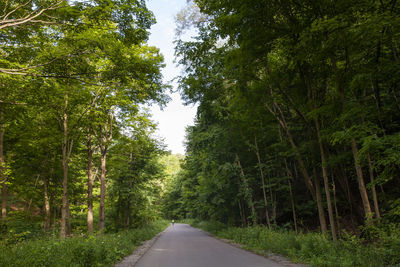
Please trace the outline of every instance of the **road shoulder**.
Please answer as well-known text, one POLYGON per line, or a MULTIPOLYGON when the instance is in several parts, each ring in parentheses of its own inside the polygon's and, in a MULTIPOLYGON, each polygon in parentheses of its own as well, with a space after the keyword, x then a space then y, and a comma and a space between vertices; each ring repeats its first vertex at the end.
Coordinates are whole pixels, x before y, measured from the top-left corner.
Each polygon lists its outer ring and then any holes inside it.
POLYGON ((289 260, 286 258, 280 255, 265 251, 257 251, 248 249, 242 245, 233 241, 229 239, 225 239, 221 238, 201 229, 191 226, 192 227, 198 230, 203 232, 207 235, 215 239, 233 246, 247 251, 256 254, 265 258, 273 261, 286 267, 309 267, 310 265, 299 263, 294 263, 289 260))
POLYGON ((169 228, 168 226, 165 230, 157 234, 156 236, 149 240, 142 242, 142 244, 134 249, 134 251, 130 255, 123 258, 121 262, 115 264, 115 267, 131 267, 135 265, 139 260, 153 245, 162 234, 166 232, 169 228))

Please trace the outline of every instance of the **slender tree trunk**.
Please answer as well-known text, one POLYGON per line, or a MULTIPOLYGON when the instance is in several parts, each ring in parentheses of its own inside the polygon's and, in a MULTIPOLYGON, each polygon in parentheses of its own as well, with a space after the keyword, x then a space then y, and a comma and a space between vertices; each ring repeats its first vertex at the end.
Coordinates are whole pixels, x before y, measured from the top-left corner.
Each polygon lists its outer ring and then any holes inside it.
POLYGON ((239 207, 241 211, 242 221, 242 223, 243 227, 247 227, 248 223, 247 222, 246 211, 245 213, 244 205, 243 205, 241 200, 239 200, 239 207))
POLYGON ((100 212, 99 227, 99 231, 101 231, 104 229, 105 217, 105 205, 106 185, 106 180, 105 182, 106 176, 106 157, 107 149, 102 144, 101 149, 101 169, 100 182, 101 186, 100 191, 100 212))
POLYGON ((8 190, 6 182, 7 180, 6 173, 6 169, 4 155, 3 147, 4 129, 3 121, 4 117, 3 112, 0 112, 0 180, 2 195, 2 219, 5 219, 7 216, 7 208, 8 190))
MULTIPOLYGON (((62 186, 63 190, 62 201, 61 220, 60 231, 60 237, 65 239, 66 235, 66 223, 68 211, 67 212, 68 194, 67 186, 68 178, 68 169, 67 148, 68 144, 67 143, 67 115, 65 111, 64 113, 63 123, 64 129, 64 134, 62 150, 62 154, 63 176, 62 186)), ((67 104, 67 99, 66 102, 67 104)))
POLYGON ((295 156, 300 168, 300 170, 302 174, 307 187, 313 198, 314 200, 315 198, 315 190, 311 179, 305 166, 304 162, 296 144, 295 143, 293 137, 287 124, 283 113, 278 104, 274 102, 274 105, 278 110, 280 114, 280 118, 267 104, 266 106, 269 111, 273 115, 280 125, 285 132, 288 138, 290 144, 295 153, 295 156))
POLYGON ((4 183, 2 187, 2 215, 2 219, 5 219, 7 216, 7 207, 8 191, 7 184, 4 183))
POLYGON ((371 190, 372 188, 372 193, 374 206, 374 210, 375 212, 376 218, 380 219, 380 214, 378 201, 375 184, 374 183, 375 179, 374 178, 374 173, 371 158, 369 152, 368 155, 368 161, 370 178, 372 185, 371 190))
MULTIPOLYGON (((358 149, 356 141, 353 137, 351 140, 351 145, 356 172, 358 185, 359 185, 359 189, 363 205, 364 214, 368 222, 371 217, 372 213, 368 197, 367 191, 365 186, 362 168, 358 161, 358 149)), ((341 85, 340 76, 338 71, 336 58, 334 56, 331 58, 333 70, 336 75, 336 85, 343 107, 345 106, 345 100, 343 87, 341 85)))
POLYGON ((252 197, 252 195, 248 186, 248 183, 243 170, 239 157, 237 153, 235 153, 238 166, 239 167, 242 180, 245 187, 245 194, 249 205, 251 209, 251 213, 253 225, 256 225, 257 223, 257 218, 253 200, 252 197))
POLYGON ((48 186, 46 177, 43 174, 42 176, 44 188, 44 201, 45 219, 44 231, 49 231, 50 229, 51 211, 50 207, 50 203, 48 193, 48 186))
POLYGON ((261 165, 261 161, 258 146, 257 139, 255 135, 254 136, 255 142, 256 154, 258 162, 259 169, 262 183, 263 199, 264 198, 265 211, 266 221, 268 228, 270 228, 270 221, 268 209, 268 204, 265 187, 265 180, 263 170, 261 165))
MULTIPOLYGON (((268 175, 268 181, 269 193, 270 199, 272 210, 272 220, 276 225, 276 219, 275 208, 274 210, 275 204, 273 194, 271 183, 271 177, 272 176, 268 175)), ((278 174, 277 175, 278 177, 278 174)))
POLYGON ((93 189, 94 183, 93 166, 94 168, 93 159, 93 151, 91 134, 89 132, 87 135, 87 140, 88 160, 88 181, 87 202, 88 207, 87 218, 87 223, 88 233, 92 233, 94 229, 93 222, 93 189))
POLYGON ((59 208, 57 205, 55 208, 53 204, 53 222, 52 229, 53 235, 55 234, 57 222, 57 211, 59 208))
POLYGON ((62 188, 63 188, 62 203, 61 216, 60 235, 61 238, 65 238, 69 232, 70 220, 69 216, 70 216, 69 208, 68 191, 68 177, 69 163, 72 150, 73 142, 72 140, 69 140, 68 121, 67 109, 68 105, 68 90, 65 91, 64 101, 63 124, 63 131, 62 154, 62 161, 63 173, 62 188))
POLYGON ((367 221, 371 218, 372 214, 367 192, 365 184, 361 165, 358 161, 358 148, 356 142, 354 138, 352 138, 351 141, 351 145, 353 154, 355 169, 356 169, 357 179, 358 183, 364 210, 367 221))
MULTIPOLYGON (((271 201, 272 203, 272 218, 275 225, 277 225, 277 220, 276 222, 277 214, 277 205, 278 207, 277 203, 276 192, 274 192, 273 195, 273 200, 271 201)), ((271 189, 271 186, 270 187, 271 189)))
MULTIPOLYGON (((295 232, 298 233, 297 224, 297 219, 295 209, 295 204, 292 189, 291 179, 295 180, 294 179, 293 175, 289 168, 286 158, 284 158, 284 160, 286 171, 287 172, 289 189, 291 205, 292 211, 293 221, 295 229, 295 232)), ((278 130, 281 143, 283 140, 282 134, 281 131, 279 124, 278 126, 278 130)))
POLYGON ((327 231, 327 229, 325 215, 323 207, 323 204, 321 190, 320 184, 317 172, 314 166, 314 181, 316 193, 316 197, 318 210, 319 219, 322 233, 326 233, 327 231))
POLYGON ((326 159, 324 150, 321 137, 320 131, 320 127, 319 122, 317 117, 315 120, 315 123, 317 132, 317 136, 320 150, 321 162, 322 173, 323 177, 324 185, 326 196, 327 201, 328 213, 331 228, 332 236, 333 240, 337 241, 337 238, 335 226, 335 222, 333 212, 331 197, 330 193, 328 176, 326 166, 326 159))
POLYGON ((67 229, 66 227, 67 233, 66 231, 68 237, 69 236, 72 234, 72 228, 71 221, 70 204, 69 198, 68 197, 67 208, 67 218, 66 223, 67 229))
POLYGON ((295 231, 296 235, 298 233, 297 222, 297 220, 295 208, 295 204, 292 190, 292 186, 290 178, 289 177, 288 182, 290 197, 292 212, 293 219, 295 231))
POLYGON ((295 209, 295 205, 294 198, 292 190, 292 185, 291 180, 295 180, 294 179, 293 175, 289 168, 286 158, 284 158, 284 161, 287 174, 288 178, 288 184, 289 188, 290 198, 292 213, 295 232, 298 233, 297 225, 297 221, 295 209))
POLYGON ((240 201, 238 201, 239 213, 241 221, 242 227, 244 227, 244 223, 242 211, 240 203, 240 201))
POLYGON ((334 180, 335 179, 332 179, 333 183, 333 188, 332 186, 333 191, 334 203, 335 212, 337 227, 337 234, 340 239, 340 233, 341 229, 340 227, 339 218, 340 218, 337 206, 336 191, 336 186, 334 180))
MULTIPOLYGON (((128 194, 127 202, 126 205, 127 205, 125 213, 125 226, 128 227, 131 223, 130 216, 131 218, 131 196, 132 195, 128 194)), ((132 190, 133 186, 133 152, 131 149, 129 157, 129 190, 132 190)))
POLYGON ((103 126, 102 136, 100 138, 101 161, 101 169, 100 182, 101 186, 100 191, 100 204, 99 225, 99 231, 102 231, 104 229, 105 219, 105 208, 106 186, 106 159, 109 141, 112 139, 113 119, 114 114, 112 110, 108 120, 103 126))

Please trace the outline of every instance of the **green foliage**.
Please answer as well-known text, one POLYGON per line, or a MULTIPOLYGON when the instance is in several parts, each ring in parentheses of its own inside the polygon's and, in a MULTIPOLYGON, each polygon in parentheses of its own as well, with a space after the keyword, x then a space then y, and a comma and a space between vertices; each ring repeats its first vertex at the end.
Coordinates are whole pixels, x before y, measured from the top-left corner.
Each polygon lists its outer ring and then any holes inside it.
MULTIPOLYGON (((370 222, 364 218, 372 215, 376 219, 383 217, 398 223, 399 192, 399 162, 400 102, 397 77, 400 72, 399 42, 400 10, 398 1, 253 1, 228 0, 215 1, 193 0, 178 15, 178 31, 182 32, 187 27, 196 27, 198 35, 190 41, 176 40, 176 53, 183 71, 179 79, 179 86, 184 101, 199 104, 195 125, 187 129, 187 155, 173 191, 176 201, 171 207, 187 218, 214 220, 242 226, 259 223, 267 225, 274 224, 291 228, 322 229, 332 226, 359 233, 359 227, 370 222), (330 212, 328 225, 324 224, 327 208, 330 212)), ((389 221, 377 220, 385 225, 389 221)))
MULTIPOLYGON (((60 213, 67 214, 61 222, 62 227, 69 220, 74 233, 86 231, 85 217, 88 205, 87 192, 88 138, 92 155, 92 174, 99 174, 100 158, 109 159, 103 174, 107 171, 106 184, 101 184, 110 191, 105 202, 108 214, 105 220, 109 231, 122 227, 138 226, 160 217, 156 207, 163 177, 162 166, 157 162, 164 149, 162 143, 152 137, 155 126, 143 104, 150 102, 164 105, 168 99, 164 91, 169 87, 162 82, 163 57, 157 48, 147 45, 150 27, 155 21, 153 14, 147 9, 145 1, 127 0, 100 1, 96 0, 84 1, 27 0, 1 2, 0 7, 4 14, 0 18, 0 127, 1 137, 0 174, 0 189, 6 183, 8 191, 3 200, 8 201, 7 210, 12 206, 23 214, 39 215, 43 228, 58 227, 60 213), (46 215, 44 207, 48 207, 46 215)), ((94 203, 96 216, 98 211, 99 187, 98 177, 94 177, 93 195, 90 200, 94 203)), ((30 226, 26 225, 26 229, 15 234, 16 239, 33 235, 28 233, 18 238, 19 233, 31 231, 30 226)), ((7 224, 18 223, 21 219, 11 216, 7 224)))
POLYGON ((83 235, 62 240, 53 238, 43 239, 21 242, 12 245, 8 244, 0 243, 0 266, 96 266, 112 266, 119 261, 125 256, 130 254, 141 242, 150 239, 158 233, 165 229, 168 225, 168 221, 157 221, 140 228, 127 230, 111 234, 95 235, 83 235))
POLYGON ((271 230, 261 226, 250 227, 246 228, 228 227, 223 224, 215 222, 206 222, 192 221, 191 224, 221 238, 231 240, 235 243, 242 245, 245 249, 253 251, 259 254, 268 256, 272 253, 282 255, 289 258, 295 262, 307 263, 313 266, 392 266, 400 265, 400 255, 397 250, 400 242, 400 234, 398 230, 398 225, 392 225, 390 230, 382 231, 382 239, 378 242, 370 243, 366 243, 361 239, 353 235, 343 232, 344 237, 340 241, 334 242, 326 235, 318 233, 307 233, 297 234, 292 231, 277 229, 271 230))

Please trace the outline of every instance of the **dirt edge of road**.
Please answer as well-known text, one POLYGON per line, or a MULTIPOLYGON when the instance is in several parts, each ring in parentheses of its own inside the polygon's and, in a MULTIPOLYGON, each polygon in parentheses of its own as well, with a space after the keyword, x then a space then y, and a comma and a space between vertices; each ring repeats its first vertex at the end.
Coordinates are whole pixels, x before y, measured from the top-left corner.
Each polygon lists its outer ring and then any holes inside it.
POLYGON ((306 264, 294 263, 292 262, 286 258, 280 255, 279 255, 265 251, 255 251, 247 249, 240 244, 234 242, 234 241, 227 239, 220 238, 211 234, 211 233, 202 230, 198 228, 194 228, 197 229, 203 232, 209 236, 213 238, 233 246, 261 256, 273 261, 286 267, 307 267, 311 266, 306 264))
POLYGON ((168 226, 165 230, 157 234, 156 236, 149 240, 142 242, 142 244, 134 249, 134 251, 129 255, 123 258, 121 262, 115 264, 115 267, 133 267, 139 260, 153 245, 161 235, 169 229, 169 227, 168 226))

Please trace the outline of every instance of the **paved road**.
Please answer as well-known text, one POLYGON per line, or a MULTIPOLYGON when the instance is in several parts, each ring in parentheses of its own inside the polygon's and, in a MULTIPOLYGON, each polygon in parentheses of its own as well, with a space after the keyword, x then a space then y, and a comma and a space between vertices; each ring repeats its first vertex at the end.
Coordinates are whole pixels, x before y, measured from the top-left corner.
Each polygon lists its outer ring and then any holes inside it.
POLYGON ((230 245, 209 236, 200 230, 193 228, 186 224, 175 224, 175 226, 171 226, 164 232, 150 249, 143 256, 135 265, 137 267, 262 267, 281 267, 283 266, 265 258, 230 245))

